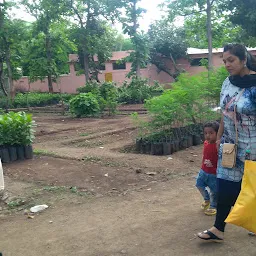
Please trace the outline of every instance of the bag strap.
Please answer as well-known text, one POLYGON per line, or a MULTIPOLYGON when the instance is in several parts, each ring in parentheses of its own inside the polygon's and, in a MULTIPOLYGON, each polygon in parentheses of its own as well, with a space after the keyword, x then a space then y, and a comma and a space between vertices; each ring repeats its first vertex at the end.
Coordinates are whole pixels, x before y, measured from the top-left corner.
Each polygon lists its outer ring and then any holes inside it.
POLYGON ((243 94, 245 90, 245 87, 240 93, 238 98, 234 101, 234 119, 236 134, 236 144, 235 142, 236 146, 238 142, 238 134, 237 121, 236 114, 237 104, 240 98, 243 94))

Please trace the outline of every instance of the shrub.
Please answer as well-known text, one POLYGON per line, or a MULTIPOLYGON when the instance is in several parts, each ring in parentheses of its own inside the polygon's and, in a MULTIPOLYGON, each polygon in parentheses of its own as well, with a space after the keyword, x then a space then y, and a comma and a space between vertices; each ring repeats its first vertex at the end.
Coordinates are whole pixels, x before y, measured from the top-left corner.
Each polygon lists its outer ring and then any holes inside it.
POLYGON ((81 93, 70 100, 70 112, 77 117, 89 117, 98 116, 100 112, 100 107, 96 96, 93 94, 89 92, 90 93, 81 93))
POLYGON ((30 114, 26 114, 25 112, 21 112, 13 113, 15 112, 11 112, 6 114, 0 115, 0 146, 11 145, 29 145, 33 142, 34 136, 34 129, 33 129, 35 125, 34 121, 32 119, 32 115, 30 114))
POLYGON ((162 86, 160 86, 157 82, 152 86, 148 85, 148 81, 146 79, 136 78, 132 78, 131 82, 129 83, 125 81, 122 86, 118 88, 118 93, 119 95, 118 100, 119 102, 129 104, 144 103, 145 101, 146 100, 158 95, 162 94, 164 90, 162 86))
POLYGON ((108 109, 109 115, 117 113, 116 112, 116 111, 118 104, 118 100, 117 102, 118 96, 116 87, 114 83, 106 82, 100 84, 96 82, 89 82, 83 87, 81 87, 77 89, 78 92, 83 93, 87 93, 89 92, 93 94, 96 98, 99 104, 100 109, 100 113, 101 113, 106 109, 108 109))
POLYGON ((100 94, 100 92, 99 87, 100 87, 98 82, 94 81, 90 81, 92 82, 87 82, 86 85, 81 87, 77 88, 77 92, 80 93, 86 93, 90 92, 96 95, 100 94))
POLYGON ((186 73, 181 74, 178 78, 178 81, 172 84, 172 89, 167 90, 161 95, 146 101, 145 106, 149 112, 152 118, 148 125, 150 128, 150 133, 163 130, 167 130, 177 125, 180 126, 188 126, 191 124, 201 123, 210 120, 215 120, 219 119, 219 114, 211 110, 213 104, 217 104, 218 101, 222 83, 227 76, 227 72, 223 68, 219 68, 210 72, 211 73, 205 72, 192 76, 186 73))
POLYGON ((105 107, 108 111, 108 114, 111 115, 115 114, 118 104, 118 95, 116 86, 113 83, 105 82, 101 84, 100 89, 100 96, 104 99, 105 103, 105 107))
MULTIPOLYGON (((69 94, 65 94, 53 93, 55 94, 47 93, 39 93, 29 92, 29 93, 22 94, 24 93, 19 93, 15 96, 14 100, 11 104, 10 102, 10 107, 17 108, 21 108, 30 106, 31 107, 38 107, 56 104, 61 100, 68 101, 74 96, 69 94)), ((0 100, 0 108, 5 108, 7 103, 7 98, 3 96, 0 100)))

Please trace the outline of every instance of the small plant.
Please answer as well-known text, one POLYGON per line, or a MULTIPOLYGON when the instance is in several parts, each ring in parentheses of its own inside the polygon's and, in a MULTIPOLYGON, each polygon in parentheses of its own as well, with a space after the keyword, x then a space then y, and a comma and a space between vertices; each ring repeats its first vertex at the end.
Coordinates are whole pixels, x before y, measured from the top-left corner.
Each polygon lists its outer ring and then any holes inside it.
POLYGON ((133 119, 137 124, 139 128, 139 135, 136 141, 136 149, 140 152, 147 152, 146 144, 151 143, 156 144, 157 151, 159 145, 159 152, 171 152, 168 143, 171 144, 173 152, 176 152, 178 148, 183 149, 193 145, 198 145, 201 143, 202 127, 202 123, 208 120, 215 120, 219 119, 219 113, 214 112, 211 105, 218 101, 221 85, 226 76, 226 72, 221 68, 208 73, 204 72, 191 77, 189 74, 182 74, 178 77, 178 81, 172 84, 172 89, 166 91, 161 95, 148 100, 146 100, 145 106, 149 113, 151 118, 149 122, 144 122, 139 119, 138 115, 133 114, 133 119), (162 146, 157 144, 163 144, 162 146))
POLYGON ((144 100, 150 99, 155 96, 158 96, 162 94, 164 90, 162 86, 160 86, 157 82, 152 86, 148 85, 148 81, 146 79, 142 79, 134 78, 134 76, 129 84, 126 80, 120 88, 118 88, 118 92, 119 96, 118 101, 122 103, 130 104, 143 103, 146 101, 144 100))
POLYGON ((9 208, 14 208, 24 205, 26 202, 22 199, 18 199, 11 201, 7 204, 9 208))
POLYGON ((70 101, 70 113, 77 117, 92 117, 99 116, 100 111, 100 107, 96 97, 95 95, 89 92, 90 93, 82 93, 76 96, 72 99, 70 101))
POLYGON ((118 96, 116 86, 114 83, 106 82, 100 84, 96 82, 89 82, 83 87, 78 88, 77 91, 80 93, 90 93, 94 95, 98 102, 99 106, 99 112, 102 114, 104 110, 108 110, 108 114, 111 115, 115 114, 118 104, 118 96))
POLYGON ((98 83, 94 81, 90 82, 87 82, 85 86, 81 87, 80 86, 77 90, 78 93, 87 93, 91 92, 92 94, 96 95, 100 94, 100 88, 99 83, 98 83))
POLYGON ((76 186, 72 187, 70 189, 71 192, 76 194, 77 192, 78 194, 78 190, 76 186))
POLYGON ((80 136, 84 137, 89 135, 89 133, 83 133, 78 136, 80 136))
MULTIPOLYGON (((47 93, 41 93, 27 92, 25 93, 18 93, 15 97, 12 103, 10 103, 10 107, 16 108, 31 107, 37 107, 51 105, 56 104, 63 100, 66 102, 70 100, 73 96, 71 94, 67 94, 53 93, 55 94, 47 93)), ((5 109, 7 105, 7 100, 5 97, 1 97, 0 100, 0 108, 1 108, 5 109)))
POLYGON ((32 119, 32 115, 30 114, 26 114, 25 112, 21 112, 13 113, 15 112, 11 112, 3 115, 0 115, 0 146, 21 145, 31 145, 34 139, 34 132, 35 123, 32 119))

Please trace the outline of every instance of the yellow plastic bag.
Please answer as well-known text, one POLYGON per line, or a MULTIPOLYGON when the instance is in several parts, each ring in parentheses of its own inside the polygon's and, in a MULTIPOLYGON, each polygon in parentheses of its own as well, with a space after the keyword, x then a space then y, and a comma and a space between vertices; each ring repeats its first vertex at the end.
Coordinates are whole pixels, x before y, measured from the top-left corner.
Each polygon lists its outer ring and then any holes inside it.
POLYGON ((240 226, 252 232, 256 233, 256 161, 249 161, 245 161, 244 173, 241 190, 234 207, 225 221, 227 223, 231 223, 235 225, 240 226))

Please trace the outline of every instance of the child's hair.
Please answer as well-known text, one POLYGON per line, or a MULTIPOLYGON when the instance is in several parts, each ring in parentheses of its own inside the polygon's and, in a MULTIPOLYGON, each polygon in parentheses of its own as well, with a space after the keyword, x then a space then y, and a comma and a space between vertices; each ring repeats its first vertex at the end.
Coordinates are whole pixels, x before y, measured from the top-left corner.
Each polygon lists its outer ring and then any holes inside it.
POLYGON ((212 122, 208 122, 204 124, 204 128, 213 128, 216 133, 218 133, 219 127, 219 123, 216 121, 210 121, 212 122))

